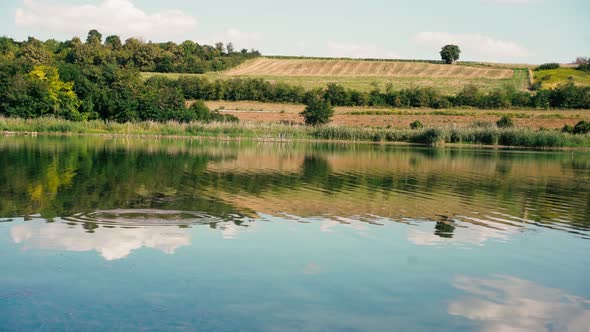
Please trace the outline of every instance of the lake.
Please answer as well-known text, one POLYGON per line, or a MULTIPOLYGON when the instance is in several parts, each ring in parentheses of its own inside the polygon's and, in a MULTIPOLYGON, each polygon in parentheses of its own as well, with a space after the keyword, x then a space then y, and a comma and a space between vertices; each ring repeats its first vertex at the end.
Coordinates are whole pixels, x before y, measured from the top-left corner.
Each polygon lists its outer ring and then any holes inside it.
POLYGON ((433 148, 404 146, 307 143, 225 142, 53 137, 1 137, 0 150, 0 331, 128 331, 132 330, 247 331, 590 331, 590 153, 577 151, 546 152, 469 148, 433 148))

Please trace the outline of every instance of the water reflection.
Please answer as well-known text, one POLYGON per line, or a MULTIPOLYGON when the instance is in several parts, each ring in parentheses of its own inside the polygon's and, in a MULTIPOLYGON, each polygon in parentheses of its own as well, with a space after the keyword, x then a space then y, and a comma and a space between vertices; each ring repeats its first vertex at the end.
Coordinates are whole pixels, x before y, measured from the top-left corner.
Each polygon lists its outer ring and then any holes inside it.
POLYGON ((476 323, 486 329, 575 330, 588 325, 588 289, 583 276, 588 274, 588 238, 590 227, 590 153, 539 153, 470 149, 438 149, 376 145, 288 144, 241 142, 162 141, 83 138, 10 138, 0 138, 0 260, 4 271, 0 276, 0 330, 141 330, 284 330, 441 331, 472 330, 476 323), (551 280, 567 280, 569 294, 512 277, 470 278, 453 276, 497 272, 533 276, 535 271, 545 271, 551 280), (97 264, 102 259, 118 262, 97 264))
POLYGON ((160 250, 167 254, 173 254, 178 248, 191 245, 191 240, 190 234, 187 229, 159 226, 128 228, 120 227, 96 230, 99 226, 95 225, 95 232, 86 232, 87 227, 80 227, 86 224, 74 225, 58 222, 52 223, 32 222, 16 224, 11 228, 10 233, 12 240, 24 249, 61 250, 77 252, 96 251, 107 261, 125 259, 132 251, 142 248, 151 248, 160 250))
POLYGON ((449 244, 457 245, 462 244, 481 246, 490 241, 507 241, 512 236, 525 230, 526 228, 520 226, 500 225, 481 223, 476 224, 456 221, 454 222, 439 222, 418 224, 408 229, 408 240, 414 244, 418 245, 433 246, 449 244))
POLYGON ((451 315, 462 316, 480 323, 482 331, 492 331, 496 332, 511 331, 568 331, 577 332, 588 331, 590 326, 590 300, 567 293, 559 289, 548 288, 532 282, 506 275, 499 275, 489 278, 479 278, 463 276, 456 277, 453 284, 456 288, 467 293, 464 297, 451 302, 448 307, 448 311, 451 315))
POLYGON ((223 239, 235 239, 242 232, 249 231, 253 225, 246 220, 239 220, 228 221, 199 212, 152 209, 116 209, 112 210, 100 210, 89 213, 76 214, 69 217, 57 218, 47 221, 36 216, 24 224, 21 220, 9 220, 10 222, 21 221, 10 229, 11 237, 14 243, 20 244, 23 249, 62 250, 75 252, 96 251, 106 260, 116 260, 125 258, 134 250, 142 248, 151 248, 160 250, 167 254, 174 254, 177 249, 191 244, 191 238, 190 227, 200 225, 220 232, 223 239))
MULTIPOLYGON (((263 215, 288 216, 303 220, 318 218, 331 220, 324 228, 329 229, 334 222, 347 223, 352 220, 380 225, 392 222, 425 221, 436 224, 431 231, 416 230, 409 236, 415 243, 432 244, 454 241, 481 244, 488 238, 503 239, 519 230, 535 227, 548 227, 587 238, 590 227, 590 153, 523 153, 470 149, 434 149, 387 146, 319 144, 285 144, 242 142, 212 142, 129 140, 86 138, 44 138, 10 137, 0 139, 0 217, 28 217, 37 214, 48 220, 58 217, 85 222, 91 232, 95 218, 120 224, 121 219, 117 214, 130 209, 177 211, 165 217, 161 212, 157 218, 193 218, 178 215, 178 211, 201 211, 205 216, 237 225, 245 218, 258 218, 263 215), (489 229, 464 230, 470 225, 480 225, 489 229)), ((144 223, 165 223, 169 221, 145 217, 144 223)), ((231 238, 232 225, 225 229, 231 238)))

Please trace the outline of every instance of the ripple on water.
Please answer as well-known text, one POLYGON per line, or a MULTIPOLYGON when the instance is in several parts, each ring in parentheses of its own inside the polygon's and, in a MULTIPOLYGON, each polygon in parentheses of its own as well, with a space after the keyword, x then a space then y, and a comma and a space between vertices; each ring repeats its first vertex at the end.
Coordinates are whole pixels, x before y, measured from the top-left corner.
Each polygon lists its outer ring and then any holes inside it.
POLYGON ((60 218, 70 222, 110 224, 120 226, 176 226, 200 224, 213 224, 227 221, 219 217, 215 217, 202 212, 154 209, 113 209, 111 210, 100 210, 84 213, 78 213, 71 216, 60 218))

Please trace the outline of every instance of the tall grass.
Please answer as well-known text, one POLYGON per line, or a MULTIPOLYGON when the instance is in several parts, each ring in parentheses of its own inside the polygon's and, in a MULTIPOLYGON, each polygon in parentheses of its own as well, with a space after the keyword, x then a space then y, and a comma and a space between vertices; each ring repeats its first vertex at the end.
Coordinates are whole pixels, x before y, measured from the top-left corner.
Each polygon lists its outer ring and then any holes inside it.
POLYGON ((82 122, 75 122, 52 118, 22 119, 0 117, 0 131, 9 132, 26 132, 64 134, 91 134, 157 136, 179 136, 230 138, 288 140, 332 140, 358 142, 400 142, 433 145, 441 145, 450 143, 463 144, 496 145, 530 147, 590 147, 590 135, 575 135, 554 130, 534 130, 526 128, 498 128, 494 126, 474 126, 466 128, 442 127, 413 130, 407 129, 333 126, 314 127, 273 123, 186 123, 170 122, 164 123, 152 122, 120 123, 97 120, 82 122))

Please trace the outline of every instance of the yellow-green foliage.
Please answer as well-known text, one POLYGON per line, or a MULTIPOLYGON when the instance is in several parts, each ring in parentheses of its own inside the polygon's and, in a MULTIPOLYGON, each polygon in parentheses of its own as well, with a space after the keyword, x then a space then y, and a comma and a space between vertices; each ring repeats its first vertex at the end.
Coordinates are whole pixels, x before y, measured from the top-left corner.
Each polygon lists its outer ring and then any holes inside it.
POLYGON ((571 81, 578 85, 590 85, 590 72, 578 70, 574 68, 557 68, 559 69, 544 70, 540 70, 535 72, 534 76, 535 82, 542 82, 542 88, 547 89, 552 88, 560 84, 567 83, 571 81))
POLYGON ((53 113, 57 115, 61 113, 68 114, 77 114, 80 102, 77 96, 73 90, 74 82, 64 82, 60 80, 59 73, 56 67, 42 65, 37 65, 29 74, 29 79, 36 80, 43 82, 47 87, 47 91, 53 113))

